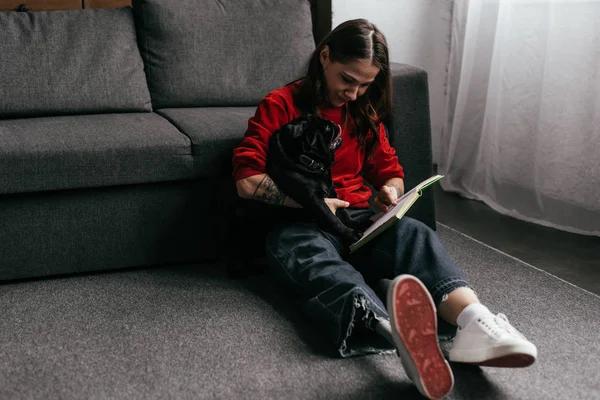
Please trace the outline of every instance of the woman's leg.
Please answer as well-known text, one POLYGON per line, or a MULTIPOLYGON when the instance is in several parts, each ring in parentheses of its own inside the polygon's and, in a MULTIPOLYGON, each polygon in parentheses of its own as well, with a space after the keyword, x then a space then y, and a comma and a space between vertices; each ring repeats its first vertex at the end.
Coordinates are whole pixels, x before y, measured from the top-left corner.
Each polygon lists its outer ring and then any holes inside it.
POLYGON ((350 256, 349 260, 362 272, 368 281, 384 278, 393 280, 387 296, 387 307, 390 318, 389 323, 379 322, 374 329, 386 338, 391 337, 407 374, 423 395, 428 398, 441 398, 451 391, 454 383, 453 374, 439 347, 437 331, 438 325, 436 310, 436 303, 450 299, 453 304, 458 304, 457 290, 468 288, 468 284, 454 263, 450 259, 435 234, 420 222, 409 218, 404 218, 358 251, 350 256))
MULTIPOLYGON (((367 281, 384 278, 393 279, 397 276, 404 274, 415 276, 423 283, 430 293, 436 305, 450 301, 450 305, 444 306, 441 316, 449 322, 455 324, 455 316, 456 312, 460 313, 460 308, 477 299, 473 291, 468 289, 469 285, 463 276, 461 271, 451 259, 435 232, 422 223, 409 217, 405 217, 349 257, 349 262, 357 268, 365 277, 367 281), (449 295, 459 288, 465 288, 451 296, 449 295)), ((364 211, 352 211, 356 214, 364 216, 364 211)))
POLYGON ((438 305, 438 315, 446 321, 453 325, 457 325, 457 318, 466 307, 472 304, 479 303, 479 300, 473 290, 467 287, 460 287, 448 293, 447 298, 438 305))
POLYGON ((532 364, 537 356, 537 349, 509 323, 503 314, 494 315, 480 303, 476 295, 463 277, 459 269, 452 261, 436 235, 431 229, 419 222, 405 217, 394 226, 383 233, 356 253, 354 265, 365 274, 373 273, 380 276, 392 278, 402 274, 410 274, 420 279, 430 293, 437 307, 440 317, 459 327, 450 354, 450 360, 490 366, 523 367, 532 364))
POLYGON ((384 305, 374 292, 365 282, 361 274, 339 255, 343 248, 339 239, 317 228, 313 222, 298 222, 278 226, 268 234, 266 244, 266 255, 272 273, 290 292, 306 314, 316 321, 342 357, 393 351, 393 346, 382 339, 371 329, 377 319, 387 320, 388 316, 384 305))

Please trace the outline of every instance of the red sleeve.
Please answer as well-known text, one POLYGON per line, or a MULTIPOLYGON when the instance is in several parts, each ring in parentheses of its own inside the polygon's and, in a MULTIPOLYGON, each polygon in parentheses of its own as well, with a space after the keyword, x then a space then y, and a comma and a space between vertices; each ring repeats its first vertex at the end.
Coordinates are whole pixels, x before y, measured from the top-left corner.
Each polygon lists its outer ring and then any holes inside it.
POLYGON ((398 161, 395 150, 390 144, 383 124, 379 124, 379 135, 380 145, 375 149, 371 158, 365 161, 363 168, 364 176, 371 185, 378 189, 386 183, 390 178, 400 178, 404 179, 404 172, 398 161))
POLYGON ((280 91, 275 91, 270 93, 262 100, 258 106, 254 116, 249 119, 248 124, 248 128, 241 143, 233 152, 233 174, 235 181, 251 176, 265 173, 269 139, 272 133, 293 119, 293 114, 294 110, 290 108, 290 100, 280 91))

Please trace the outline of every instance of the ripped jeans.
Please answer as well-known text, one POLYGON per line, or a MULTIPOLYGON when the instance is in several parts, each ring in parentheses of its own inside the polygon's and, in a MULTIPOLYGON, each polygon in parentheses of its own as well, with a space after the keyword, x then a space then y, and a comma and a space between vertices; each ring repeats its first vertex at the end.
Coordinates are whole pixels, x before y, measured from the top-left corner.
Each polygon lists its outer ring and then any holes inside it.
MULTIPOLYGON (((437 305, 451 292, 457 288, 469 286, 458 268, 449 257, 434 231, 419 221, 405 217, 353 254, 343 257, 343 246, 339 237, 319 229, 314 222, 295 222, 278 225, 268 233, 266 243, 266 255, 271 272, 292 295, 301 309, 322 331, 325 337, 335 348, 339 356, 347 357, 396 351, 392 345, 374 331, 374 322, 378 319, 389 319, 386 307, 374 290, 382 279, 392 279, 401 274, 410 274, 421 280, 428 289, 437 305)), ((374 213, 368 209, 348 209, 353 218, 370 218, 374 213)))

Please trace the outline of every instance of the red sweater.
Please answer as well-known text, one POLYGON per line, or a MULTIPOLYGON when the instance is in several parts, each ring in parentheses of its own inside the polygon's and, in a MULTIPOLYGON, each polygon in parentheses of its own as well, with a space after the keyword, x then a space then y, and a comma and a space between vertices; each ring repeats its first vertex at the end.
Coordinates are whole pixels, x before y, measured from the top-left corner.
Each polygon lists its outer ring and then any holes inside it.
MULTIPOLYGON (((350 129, 343 124, 343 106, 336 108, 320 109, 321 116, 343 126, 341 147, 336 151, 332 168, 333 184, 339 198, 349 202, 351 207, 364 208, 369 207, 368 200, 371 195, 371 190, 365 184, 363 177, 378 190, 388 180, 395 177, 404 178, 403 168, 399 165, 394 148, 389 144, 383 125, 379 126, 380 145, 375 150, 370 160, 366 161, 364 149, 358 147, 358 139, 350 136, 350 129)), ((254 116, 249 119, 248 127, 243 140, 233 153, 233 173, 235 181, 254 175, 266 173, 266 165, 269 139, 271 134, 301 114, 294 104, 293 99, 293 93, 299 88, 297 82, 271 92, 261 101, 254 116)))

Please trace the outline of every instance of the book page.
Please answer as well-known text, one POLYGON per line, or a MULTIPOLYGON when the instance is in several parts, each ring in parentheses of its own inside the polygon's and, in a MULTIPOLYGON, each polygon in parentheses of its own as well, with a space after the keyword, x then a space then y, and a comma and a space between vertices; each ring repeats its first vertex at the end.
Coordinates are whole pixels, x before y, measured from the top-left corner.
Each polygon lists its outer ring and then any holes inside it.
MULTIPOLYGON (((443 175, 435 175, 420 183, 411 190, 400 197, 399 202, 405 202, 405 198, 410 194, 417 191, 420 191, 434 183, 443 178, 443 175)), ((387 214, 396 214, 401 208, 400 206, 396 211, 390 210, 386 213, 381 212, 371 217, 371 220, 375 222, 381 218, 385 219, 389 219, 390 215, 387 214)), ((369 232, 370 234, 371 230, 365 231, 365 236, 369 232)), ((373 230, 377 228, 376 226, 373 230)), ((396 207, 393 208, 396 209, 396 207)))
POLYGON ((376 230, 380 226, 384 224, 392 218, 395 218, 398 213, 406 204, 410 202, 410 197, 417 192, 416 187, 410 191, 405 194, 401 197, 396 205, 386 212, 381 215, 363 234, 363 237, 354 244, 356 244, 360 242, 372 232, 376 230))
POLYGON ((350 246, 351 252, 364 242, 370 240, 370 235, 381 227, 386 225, 393 219, 397 219, 398 214, 399 215, 403 216, 421 194, 421 190, 429 186, 443 178, 443 175, 435 175, 422 182, 406 193, 399 199, 397 204, 386 212, 382 212, 374 215, 371 219, 374 223, 369 228, 364 231, 362 238, 354 243, 350 246))

